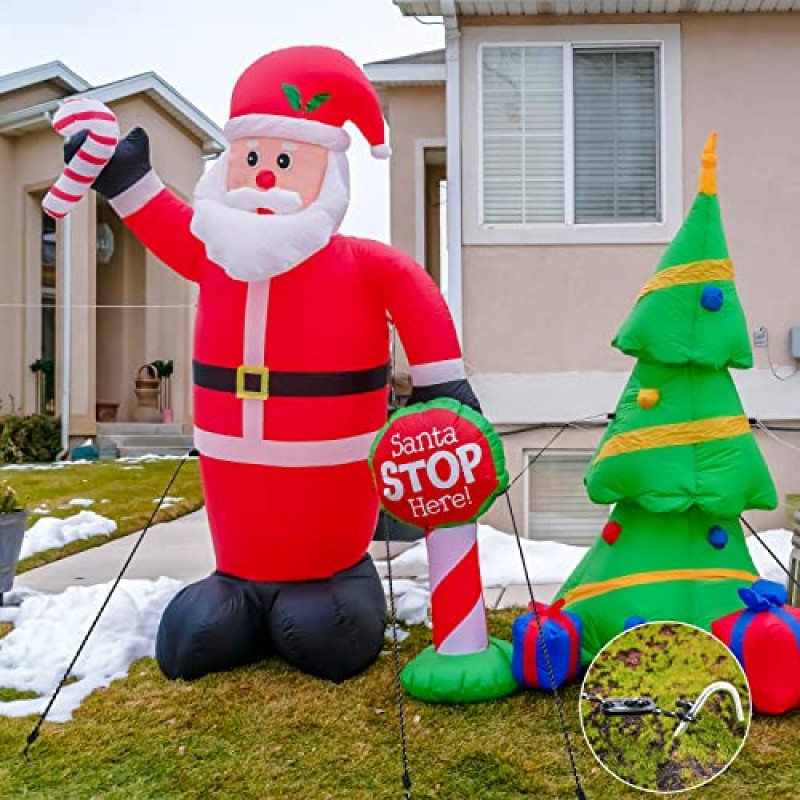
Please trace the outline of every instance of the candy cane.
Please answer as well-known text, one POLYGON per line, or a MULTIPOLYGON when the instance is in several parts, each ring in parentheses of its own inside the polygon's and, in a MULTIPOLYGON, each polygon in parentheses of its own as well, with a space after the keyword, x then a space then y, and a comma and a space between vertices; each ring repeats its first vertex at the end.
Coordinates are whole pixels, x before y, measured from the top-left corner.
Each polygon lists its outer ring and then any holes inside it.
POLYGON ((429 576, 434 646, 438 653, 453 655, 460 655, 479 652, 486 649, 489 643, 484 600, 482 590, 477 540, 477 527, 474 522, 462 526, 436 529, 426 533, 426 542, 429 564, 429 576))
POLYGON ((68 138, 84 130, 89 130, 87 137, 43 200, 42 206, 45 213, 54 218, 61 218, 70 213, 90 189, 92 184, 113 155, 119 140, 119 127, 116 117, 111 110, 100 101, 89 98, 77 98, 65 101, 54 116, 53 127, 57 132, 68 138))

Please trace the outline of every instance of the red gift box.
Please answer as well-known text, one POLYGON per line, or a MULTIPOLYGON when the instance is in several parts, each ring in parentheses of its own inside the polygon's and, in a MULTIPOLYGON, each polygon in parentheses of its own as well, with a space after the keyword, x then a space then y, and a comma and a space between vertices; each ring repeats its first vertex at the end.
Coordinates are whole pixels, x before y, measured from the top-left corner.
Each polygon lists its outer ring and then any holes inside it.
POLYGON ((740 589, 739 594, 746 606, 744 610, 722 617, 712 623, 712 633, 729 647, 742 665, 750 685, 753 705, 757 711, 767 714, 781 714, 800 707, 800 609, 785 606, 788 594, 781 584, 759 579, 748 589, 740 589))

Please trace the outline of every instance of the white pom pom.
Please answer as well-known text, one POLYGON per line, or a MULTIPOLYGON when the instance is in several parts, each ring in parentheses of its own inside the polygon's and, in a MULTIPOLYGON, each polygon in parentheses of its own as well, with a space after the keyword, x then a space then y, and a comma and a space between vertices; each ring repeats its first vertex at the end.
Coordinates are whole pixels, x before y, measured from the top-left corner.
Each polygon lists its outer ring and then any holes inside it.
POLYGON ((371 152, 372 156, 378 159, 388 159, 392 153, 391 149, 388 144, 379 144, 381 145, 371 146, 371 152))

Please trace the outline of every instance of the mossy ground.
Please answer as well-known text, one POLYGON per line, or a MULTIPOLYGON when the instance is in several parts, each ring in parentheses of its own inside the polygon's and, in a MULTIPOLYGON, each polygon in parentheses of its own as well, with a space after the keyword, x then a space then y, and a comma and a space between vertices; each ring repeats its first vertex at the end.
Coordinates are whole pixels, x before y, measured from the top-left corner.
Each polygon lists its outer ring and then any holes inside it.
POLYGON ((738 723, 732 701, 727 695, 714 694, 704 706, 697 722, 678 738, 672 738, 679 721, 672 718, 649 715, 622 718, 605 716, 597 704, 584 700, 581 707, 587 739, 598 758, 618 777, 646 790, 675 791, 696 786, 718 774, 735 756, 745 736, 749 714, 749 695, 743 674, 735 659, 719 641, 703 631, 685 625, 657 623, 636 628, 616 639, 599 655, 588 672, 584 691, 604 697, 650 697, 663 709, 677 711, 675 701, 679 699, 695 700, 707 685, 720 679, 736 686, 743 703, 746 721, 738 723))
MULTIPOLYGON (((22 505, 30 511, 41 506, 48 508, 48 516, 65 518, 81 511, 80 507, 70 507, 66 504, 73 499, 82 498, 95 500, 90 509, 117 522, 118 528, 114 534, 76 541, 65 546, 37 554, 20 562, 17 570, 18 574, 75 553, 98 546, 143 528, 155 508, 153 500, 160 497, 178 465, 178 461, 171 460, 134 464, 109 462, 82 464, 53 470, 0 471, 0 476, 17 491, 22 505)), ((204 504, 197 460, 189 460, 183 466, 168 495, 182 500, 159 511, 155 522, 169 521, 199 508, 204 504)), ((31 514, 27 527, 32 526, 42 515, 31 514)))
MULTIPOLYGON (((0 720, 0 798, 138 800, 293 799, 375 800, 402 797, 393 669, 388 651, 366 674, 338 686, 314 680, 276 660, 189 683, 165 681, 152 659, 135 662, 128 678, 90 696, 69 724, 46 724, 27 764, 20 754, 34 719, 0 720)), ((406 698, 406 714, 413 797, 494 800, 574 798, 571 774, 552 696, 543 693, 521 692, 500 701, 460 706, 430 705, 406 698)), ((741 755, 723 775, 700 791, 704 800, 797 797, 800 716, 791 716, 756 719, 741 755)), ((643 795, 618 783, 592 757, 581 735, 577 713, 579 686, 563 689, 565 713, 585 790, 590 799, 632 800, 643 795)), ((401 646, 401 662, 406 662, 430 642, 429 632, 419 625, 401 646)), ((516 612, 508 611, 490 615, 491 634, 507 638, 516 612)))

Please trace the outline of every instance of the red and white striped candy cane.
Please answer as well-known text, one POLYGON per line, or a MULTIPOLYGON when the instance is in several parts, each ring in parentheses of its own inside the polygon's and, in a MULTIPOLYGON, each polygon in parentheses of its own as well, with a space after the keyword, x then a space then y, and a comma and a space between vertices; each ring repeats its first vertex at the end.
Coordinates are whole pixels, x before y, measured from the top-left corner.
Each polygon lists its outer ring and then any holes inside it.
POLYGON ((478 554, 477 535, 477 524, 472 523, 460 526, 436 529, 427 532, 426 541, 429 565, 429 580, 431 592, 431 606, 434 646, 437 652, 449 655, 462 655, 483 651, 488 647, 489 641, 478 554))
POLYGON ((43 200, 42 208, 50 217, 59 218, 66 216, 89 191, 92 184, 113 155, 119 139, 119 125, 113 112, 100 101, 89 98, 77 98, 65 101, 54 116, 53 127, 57 132, 68 138, 84 130, 89 131, 86 139, 43 200))

